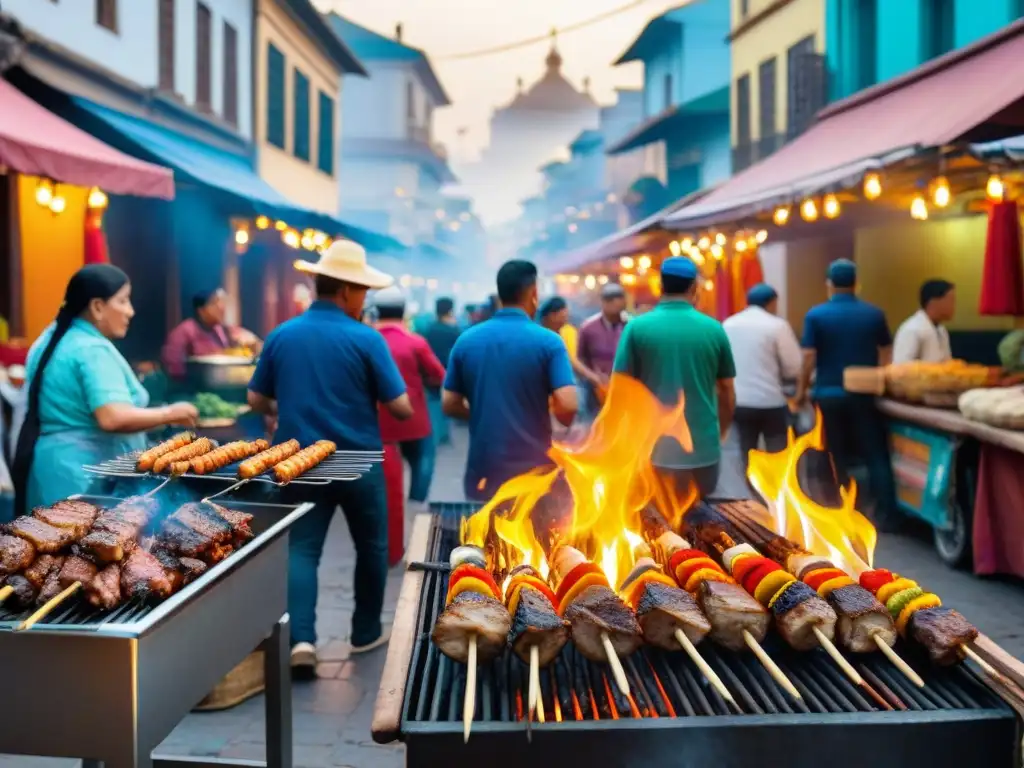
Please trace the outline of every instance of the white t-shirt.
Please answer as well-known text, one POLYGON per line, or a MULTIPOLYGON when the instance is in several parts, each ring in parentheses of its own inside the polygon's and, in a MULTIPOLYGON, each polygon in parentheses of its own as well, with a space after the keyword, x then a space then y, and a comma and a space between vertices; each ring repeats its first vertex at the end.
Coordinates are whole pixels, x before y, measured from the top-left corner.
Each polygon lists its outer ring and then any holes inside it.
POLYGON ((788 322, 757 306, 751 306, 725 320, 723 326, 731 345, 736 368, 735 386, 737 406, 751 408, 775 408, 787 405, 783 387, 784 382, 798 378, 802 364, 802 353, 795 335, 788 322))
POLYGON ((942 326, 935 325, 922 308, 902 323, 898 329, 894 340, 893 363, 903 363, 916 361, 937 363, 952 360, 948 331, 942 326))

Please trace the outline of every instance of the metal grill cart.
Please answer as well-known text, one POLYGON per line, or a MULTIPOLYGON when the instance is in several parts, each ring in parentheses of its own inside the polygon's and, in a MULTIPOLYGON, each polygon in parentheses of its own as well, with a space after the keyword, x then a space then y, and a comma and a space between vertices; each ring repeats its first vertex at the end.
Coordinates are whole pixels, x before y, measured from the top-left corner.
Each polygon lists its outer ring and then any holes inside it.
MULTIPOLYGON (((403 583, 373 723, 373 736, 378 742, 405 741, 409 768, 480 764, 495 768, 529 765, 592 765, 607 768, 666 766, 681 768, 785 766, 789 768, 905 768, 910 765, 950 768, 972 765, 1002 768, 1019 767, 1020 723, 1012 707, 965 665, 942 669, 930 665, 905 646, 900 651, 926 680, 926 688, 917 688, 873 653, 855 659, 862 676, 889 706, 886 710, 851 684, 820 651, 795 653, 771 636, 765 646, 803 695, 802 703, 787 697, 749 655, 732 653, 706 642, 700 652, 737 699, 734 710, 706 682, 684 653, 666 653, 647 647, 623 661, 633 694, 623 698, 606 669, 587 661, 569 644, 551 667, 541 672, 546 722, 529 724, 522 719, 527 682, 524 665, 509 652, 478 669, 477 709, 469 742, 464 744, 461 716, 466 670, 440 654, 429 635, 445 602, 447 575, 442 565, 411 568, 403 583)), ((458 519, 476 509, 473 504, 438 504, 416 521, 410 546, 410 562, 445 563, 458 538, 458 519)), ((1020 692, 1009 682, 999 692, 1017 704, 1020 692)))
MULTIPOLYGON (((292 724, 287 603, 288 530, 312 507, 308 504, 293 506, 228 502, 223 505, 253 514, 254 539, 165 601, 155 604, 129 602, 110 612, 98 611, 81 598, 62 606, 26 632, 13 630, 32 610, 17 614, 0 610, 0 672, 6 704, 0 717, 0 753, 86 759, 89 768, 98 760, 110 768, 224 766, 290 768, 292 761, 292 724), (267 760, 265 764, 202 758, 155 758, 150 755, 191 709, 240 661, 261 644, 265 652, 267 760)), ((105 497, 82 497, 101 506, 113 506, 119 500, 105 497)))

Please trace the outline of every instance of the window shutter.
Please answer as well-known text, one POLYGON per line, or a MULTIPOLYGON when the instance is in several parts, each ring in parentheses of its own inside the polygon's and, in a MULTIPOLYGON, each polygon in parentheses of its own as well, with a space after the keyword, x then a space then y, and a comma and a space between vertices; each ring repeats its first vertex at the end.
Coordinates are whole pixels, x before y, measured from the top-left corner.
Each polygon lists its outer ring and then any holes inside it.
POLYGON ((296 158, 306 161, 310 160, 310 93, 309 80, 297 67, 294 71, 294 134, 293 153, 296 158))
POLYGON ((268 42, 267 61, 267 142, 282 149, 285 149, 285 59, 283 53, 272 44, 268 42))
POLYGON ((319 95, 318 153, 317 160, 317 166, 319 170, 331 176, 334 176, 335 166, 334 145, 335 137, 334 133, 335 117, 335 100, 327 94, 321 91, 319 95))
POLYGON ((116 0, 95 0, 96 24, 115 33, 118 31, 117 16, 118 16, 116 0))
POLYGON ((158 84, 159 90, 170 93, 175 92, 175 28, 175 0, 160 0, 159 6, 158 29, 158 84))
POLYGON ((196 106, 208 112, 211 108, 212 102, 211 93, 212 89, 211 52, 212 20, 210 8, 202 3, 197 3, 196 28, 196 94, 195 98, 196 106))
POLYGON ((238 125, 238 55, 237 32, 231 24, 224 22, 223 99, 223 119, 233 125, 238 125))

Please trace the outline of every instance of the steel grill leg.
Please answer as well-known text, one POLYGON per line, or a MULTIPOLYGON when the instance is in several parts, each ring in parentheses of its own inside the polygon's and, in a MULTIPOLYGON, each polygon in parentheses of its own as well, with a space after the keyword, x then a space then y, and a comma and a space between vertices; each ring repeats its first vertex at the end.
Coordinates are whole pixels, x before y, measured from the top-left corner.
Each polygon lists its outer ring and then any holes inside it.
POLYGON ((290 617, 286 614, 274 627, 264 646, 266 692, 265 697, 266 757, 267 768, 291 768, 293 761, 292 704, 290 668, 290 617))

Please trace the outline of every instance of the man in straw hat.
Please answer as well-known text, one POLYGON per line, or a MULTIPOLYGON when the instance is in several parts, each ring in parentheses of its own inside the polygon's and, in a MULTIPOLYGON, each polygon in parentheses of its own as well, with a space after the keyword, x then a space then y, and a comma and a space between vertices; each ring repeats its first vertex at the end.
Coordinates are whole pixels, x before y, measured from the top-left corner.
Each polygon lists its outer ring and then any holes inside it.
MULTIPOLYGON (((255 411, 277 417, 276 443, 296 438, 304 447, 322 438, 335 442, 340 450, 381 451, 382 443, 378 419, 378 404, 398 419, 410 419, 414 412, 402 377, 380 333, 359 321, 368 290, 388 287, 394 279, 368 265, 364 249, 351 241, 337 240, 315 262, 295 261, 295 269, 314 276, 317 299, 305 313, 286 322, 269 334, 249 387, 248 401, 255 411)), ((341 505, 356 547, 355 600, 351 637, 352 653, 366 652, 386 643, 389 634, 380 621, 387 573, 387 516, 384 477, 379 464, 358 480, 328 485, 313 509, 290 530, 289 595, 293 673, 302 679, 315 676, 317 571, 328 529, 336 507, 341 505)))

